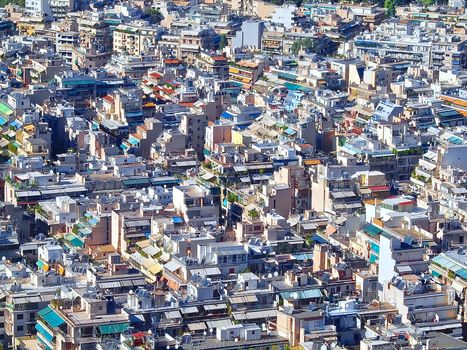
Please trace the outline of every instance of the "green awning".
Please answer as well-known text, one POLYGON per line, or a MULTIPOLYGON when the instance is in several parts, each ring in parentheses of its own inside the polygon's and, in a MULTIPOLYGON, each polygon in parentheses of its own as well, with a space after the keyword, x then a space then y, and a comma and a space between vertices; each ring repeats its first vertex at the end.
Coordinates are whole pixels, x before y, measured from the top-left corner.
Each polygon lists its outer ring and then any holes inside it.
POLYGON ((42 336, 45 339, 49 342, 52 342, 53 340, 54 335, 45 327, 44 326, 41 322, 37 322, 35 326, 35 328, 42 336))
POLYGON ((39 259, 36 263, 37 266, 41 269, 43 269, 46 264, 42 261, 40 260, 39 259))
POLYGON ((121 324, 100 325, 98 325, 99 332, 103 335, 118 334, 124 332, 129 327, 129 323, 125 323, 121 324))
POLYGON ((285 80, 296 81, 298 77, 296 74, 294 74, 288 73, 282 72, 278 74, 278 78, 281 79, 285 80))
POLYGON ((0 105, 0 113, 3 115, 9 116, 9 115, 13 114, 14 111, 7 105, 5 103, 1 102, 0 105))
POLYGON ((50 310, 51 311, 40 316, 42 317, 42 318, 50 327, 55 328, 61 326, 61 325, 66 322, 58 315, 56 311, 55 311, 51 308, 49 308, 50 310))
POLYGON ((381 233, 382 231, 382 229, 381 229, 376 226, 372 224, 368 224, 364 229, 365 232, 369 235, 373 237, 381 233))
POLYGON ((39 311, 38 314, 41 318, 42 317, 46 314, 50 313, 52 310, 53 309, 49 306, 47 306, 47 307, 39 311))
POLYGON ((67 234, 65 237, 65 238, 71 245, 75 247, 82 248, 84 247, 84 242, 80 239, 74 235, 72 234, 67 234))
POLYGON ((38 337, 37 336, 38 341, 42 344, 44 349, 47 350, 53 350, 42 338, 38 337))

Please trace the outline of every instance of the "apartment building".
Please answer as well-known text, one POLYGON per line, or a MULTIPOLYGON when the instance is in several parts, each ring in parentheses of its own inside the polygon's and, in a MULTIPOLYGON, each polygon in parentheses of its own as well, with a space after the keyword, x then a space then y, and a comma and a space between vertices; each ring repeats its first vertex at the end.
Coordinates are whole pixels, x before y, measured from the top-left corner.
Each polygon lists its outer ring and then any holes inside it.
POLYGON ((214 204, 213 198, 211 194, 208 190, 204 189, 198 185, 187 185, 185 186, 178 186, 173 188, 173 203, 174 207, 183 217, 185 222, 195 227, 204 226, 217 225, 219 220, 219 210, 218 206, 214 204))
POLYGON ((142 53, 146 53, 155 48, 157 38, 159 33, 158 29, 136 23, 137 24, 121 24, 117 26, 113 32, 113 51, 119 53, 125 53, 134 56, 141 56, 142 53))

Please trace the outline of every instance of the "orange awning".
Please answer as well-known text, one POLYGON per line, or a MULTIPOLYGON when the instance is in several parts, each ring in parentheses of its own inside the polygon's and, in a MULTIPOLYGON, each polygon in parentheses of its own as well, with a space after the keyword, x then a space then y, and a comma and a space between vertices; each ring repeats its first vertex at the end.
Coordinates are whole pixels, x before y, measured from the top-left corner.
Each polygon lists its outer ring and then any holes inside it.
POLYGON ((304 165, 308 165, 308 166, 321 164, 321 161, 318 159, 307 159, 303 161, 304 165))

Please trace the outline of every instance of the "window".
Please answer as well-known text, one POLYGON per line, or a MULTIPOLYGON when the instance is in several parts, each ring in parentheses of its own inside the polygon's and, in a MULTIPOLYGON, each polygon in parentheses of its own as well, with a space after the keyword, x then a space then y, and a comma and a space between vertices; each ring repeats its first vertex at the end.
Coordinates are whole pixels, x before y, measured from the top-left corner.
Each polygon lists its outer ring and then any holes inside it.
POLYGON ((18 320, 22 320, 24 317, 24 315, 22 314, 18 314, 17 317, 18 320))
POLYGON ((24 326, 17 326, 16 329, 19 333, 20 332, 24 330, 24 326))

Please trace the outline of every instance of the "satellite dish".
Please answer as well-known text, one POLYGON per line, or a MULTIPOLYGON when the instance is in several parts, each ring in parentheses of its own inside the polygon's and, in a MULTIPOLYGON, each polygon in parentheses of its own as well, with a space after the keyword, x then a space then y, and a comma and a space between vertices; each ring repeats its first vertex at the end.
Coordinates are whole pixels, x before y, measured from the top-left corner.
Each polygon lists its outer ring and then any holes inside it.
POLYGON ((275 272, 274 273, 274 277, 277 277, 279 275, 277 271, 275 272))
POLYGON ((326 344, 322 344, 320 348, 320 350, 328 350, 328 346, 326 344))
POLYGON ((272 278, 272 274, 270 272, 268 275, 268 278, 272 278))
POLYGON ((1 256, 3 257, 1 258, 3 262, 6 261, 6 257, 5 256, 1 256))

